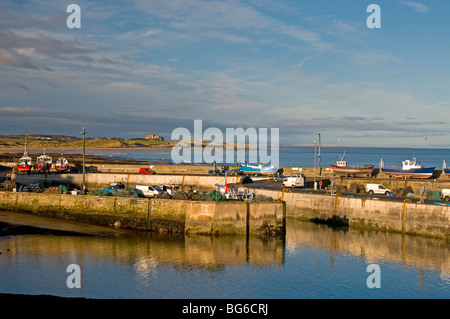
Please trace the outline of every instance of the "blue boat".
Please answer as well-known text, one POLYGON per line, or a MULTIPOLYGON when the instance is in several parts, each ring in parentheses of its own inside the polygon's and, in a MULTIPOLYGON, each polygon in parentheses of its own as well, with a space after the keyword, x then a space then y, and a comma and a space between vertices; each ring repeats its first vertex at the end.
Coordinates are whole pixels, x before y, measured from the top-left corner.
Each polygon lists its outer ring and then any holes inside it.
POLYGON ((241 163, 239 170, 244 174, 250 175, 254 174, 269 175, 274 175, 278 171, 278 167, 273 166, 253 165, 246 165, 248 164, 242 165, 241 163))
POLYGON ((423 179, 431 177, 434 173, 435 167, 422 167, 419 162, 417 162, 415 158, 412 160, 406 160, 402 162, 402 169, 392 168, 380 168, 381 172, 385 173, 393 177, 402 178, 410 178, 423 179))

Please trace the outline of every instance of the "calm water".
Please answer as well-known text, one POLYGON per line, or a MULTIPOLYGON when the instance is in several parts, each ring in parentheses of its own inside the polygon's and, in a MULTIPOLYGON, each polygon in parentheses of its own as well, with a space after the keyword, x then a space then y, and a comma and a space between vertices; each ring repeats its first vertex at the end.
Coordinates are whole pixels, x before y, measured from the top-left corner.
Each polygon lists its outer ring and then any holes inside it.
MULTIPOLYGON (((321 148, 321 167, 330 167, 330 163, 334 163, 344 155, 349 165, 358 165, 371 164, 378 168, 381 158, 383 158, 385 167, 401 167, 403 160, 415 158, 424 166, 433 166, 439 169, 442 168, 444 159, 450 164, 450 149, 423 149, 401 148, 372 148, 328 147, 326 148, 321 148)), ((289 166, 310 167, 318 166, 318 149, 313 147, 297 147, 293 148, 279 148, 279 167, 289 166)), ((121 150, 89 150, 89 154, 107 156, 126 159, 171 162, 171 149, 145 150, 121 150)), ((257 156, 257 152, 252 151, 244 153, 234 152, 236 163, 239 155, 248 160, 257 156)))
POLYGON ((18 224, 24 224, 85 234, 81 236, 54 233, 17 235, 0 237, 0 293, 31 294, 47 294, 59 296, 98 298, 126 298, 237 299, 255 298, 259 299, 376 298, 430 298, 447 299, 450 295, 450 243, 445 241, 368 231, 346 230, 333 230, 327 226, 288 220, 286 240, 264 238, 183 236, 177 237, 147 233, 129 232, 1 211, 0 221, 18 224), (66 271, 69 264, 78 264, 81 268, 81 288, 68 288, 66 282, 69 275, 66 271), (369 274, 366 267, 371 264, 379 264, 381 288, 368 289, 366 282, 369 274))
MULTIPOLYGON (((344 155, 349 165, 358 165, 371 164, 378 168, 381 158, 383 158, 385 167, 401 167, 403 161, 407 159, 411 159, 415 157, 423 166, 433 166, 438 169, 442 168, 443 162, 445 159, 450 167, 450 149, 414 148, 370 148, 348 147, 321 147, 321 167, 330 167, 330 163, 334 163, 344 155)), ((149 161, 154 162, 172 162, 171 149, 87 149, 85 154, 92 155, 97 155, 120 159, 149 161)), ((279 167, 285 167, 287 166, 310 167, 318 166, 318 148, 310 147, 279 148, 279 167)), ((233 152, 235 163, 239 162, 238 159, 243 158, 250 162, 250 158, 258 158, 258 151, 240 152, 233 152)), ((82 150, 72 150, 66 153, 81 154, 82 150)), ((58 149, 47 149, 47 153, 54 152, 62 152, 58 149)), ((41 150, 33 150, 29 153, 41 153, 41 150)), ((4 148, 1 152, 7 152, 12 151, 4 148)), ((224 151, 224 160, 228 154, 224 151)), ((192 151, 192 160, 194 155, 192 151)))

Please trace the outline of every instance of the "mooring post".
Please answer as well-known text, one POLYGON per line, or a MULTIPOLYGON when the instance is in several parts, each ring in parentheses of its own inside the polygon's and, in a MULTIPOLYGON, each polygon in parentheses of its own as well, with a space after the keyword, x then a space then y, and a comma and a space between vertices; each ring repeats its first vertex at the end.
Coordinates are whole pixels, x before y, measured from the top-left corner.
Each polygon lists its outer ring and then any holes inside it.
POLYGON ((402 233, 404 233, 406 229, 406 224, 407 208, 407 204, 411 202, 411 200, 409 199, 405 199, 403 205, 402 222, 402 233))
POLYGON ((338 199, 338 196, 341 194, 337 193, 335 194, 334 207, 334 215, 337 215, 338 199))

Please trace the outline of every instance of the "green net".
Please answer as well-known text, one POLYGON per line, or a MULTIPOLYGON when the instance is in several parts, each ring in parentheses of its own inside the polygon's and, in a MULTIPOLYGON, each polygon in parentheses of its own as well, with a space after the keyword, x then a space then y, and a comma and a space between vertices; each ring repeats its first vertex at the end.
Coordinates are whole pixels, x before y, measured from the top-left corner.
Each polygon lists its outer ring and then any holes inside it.
POLYGON ((204 198, 205 201, 227 201, 227 199, 223 194, 216 190, 210 190, 212 191, 208 192, 204 198))

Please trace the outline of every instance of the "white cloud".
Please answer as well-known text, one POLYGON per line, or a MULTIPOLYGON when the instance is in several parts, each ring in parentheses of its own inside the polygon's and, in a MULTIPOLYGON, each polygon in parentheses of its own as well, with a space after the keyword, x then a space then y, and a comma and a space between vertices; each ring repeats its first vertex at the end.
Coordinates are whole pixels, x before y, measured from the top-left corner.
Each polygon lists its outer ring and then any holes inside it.
POLYGON ((414 11, 423 13, 427 13, 431 10, 425 4, 416 2, 408 1, 401 1, 400 4, 407 6, 413 9, 414 11))

